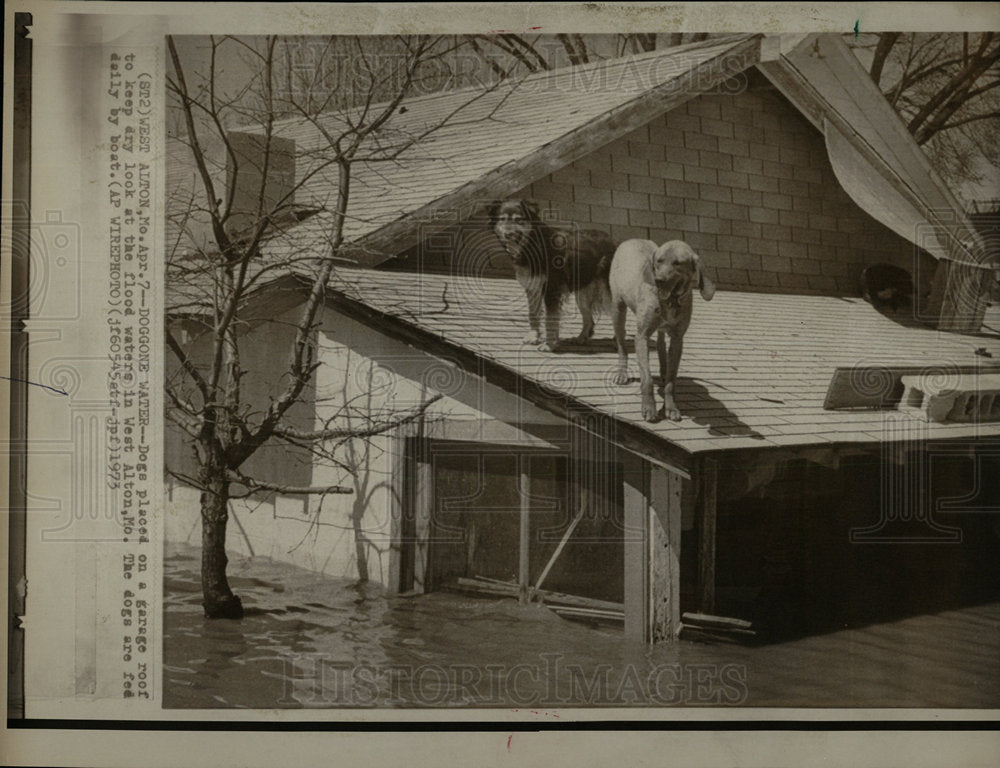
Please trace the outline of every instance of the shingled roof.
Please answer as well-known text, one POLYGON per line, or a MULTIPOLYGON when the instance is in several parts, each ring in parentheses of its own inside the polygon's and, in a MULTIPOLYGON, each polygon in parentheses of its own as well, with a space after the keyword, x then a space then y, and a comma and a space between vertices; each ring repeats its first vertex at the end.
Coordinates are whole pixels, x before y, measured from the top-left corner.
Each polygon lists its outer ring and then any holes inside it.
MULTIPOLYGON (((710 304, 695 296, 694 319, 686 337, 676 397, 684 419, 648 424, 641 419, 637 382, 620 387, 611 383, 616 364, 610 321, 599 322, 595 339, 582 347, 565 343, 558 354, 544 353, 522 344, 527 308, 523 290, 512 280, 422 274, 418 283, 398 274, 346 267, 337 271, 334 286, 338 294, 425 333, 422 345, 433 353, 461 349, 513 373, 525 382, 518 392, 539 404, 582 413, 589 409, 631 424, 692 454, 720 450, 882 442, 903 439, 932 440, 1000 435, 1000 424, 942 424, 917 421, 894 410, 824 410, 824 401, 834 370, 839 367, 937 367, 941 377, 960 367, 974 366, 995 372, 1000 361, 1000 340, 904 326, 883 315, 862 299, 720 291, 710 304), (992 358, 975 353, 982 347, 992 358), (912 428, 900 431, 901 422, 912 428)), ((567 301, 563 318, 563 338, 578 332, 580 320, 567 301)), ((630 356, 630 374, 638 376, 634 358, 630 356)), ((634 333, 630 315, 628 333, 634 333)))
MULTIPOLYGON (((468 88, 407 99, 363 151, 370 159, 352 164, 351 195, 343 239, 354 247, 345 251, 356 262, 367 266, 380 262, 417 243, 432 222, 455 223, 456 212, 474 202, 506 195, 593 150, 596 130, 606 143, 681 102, 713 88, 758 61, 761 36, 743 34, 622 58, 535 74, 484 88, 468 88)), ((337 167, 318 168, 326 161, 321 130, 311 121, 299 117, 276 122, 275 135, 296 141, 297 179, 309 179, 295 199, 297 207, 336 209, 337 167)), ((285 233, 271 241, 269 255, 279 260, 304 244, 317 245, 329 233, 332 215, 325 212, 294 227, 294 238, 285 233)), ((172 169, 167 181, 169 193, 198 187, 194 169, 183 161, 186 148, 178 141, 171 144, 172 169)), ((349 116, 328 113, 316 121, 335 135, 349 116)), ((222 156, 217 146, 206 150, 222 156)), ((260 126, 241 129, 260 132, 260 126)))
MULTIPOLYGON (((976 233, 962 208, 845 44, 835 35, 770 36, 742 34, 616 59, 533 74, 484 88, 467 88, 407 99, 363 151, 369 159, 353 163, 350 201, 341 255, 360 265, 372 266, 416 244, 435 224, 450 225, 481 201, 510 194, 695 96, 713 90, 755 64, 826 137, 831 159, 845 190, 884 224, 911 240, 920 221, 930 222, 916 237, 932 255, 966 261, 980 259, 976 233)), ((297 207, 335 210, 338 174, 323 151, 323 129, 335 135, 359 115, 330 112, 313 121, 300 117, 275 122, 275 135, 296 141, 296 177, 309 180, 297 195, 297 207)), ((304 245, 320 243, 329 231, 332 213, 323 213, 296 226, 293 239, 285 233, 270 244, 271 255, 279 260, 304 245)), ((172 141, 168 192, 196 187, 193 168, 182 159, 186 149, 172 141)), ((260 125, 240 129, 260 133, 260 125)))
MULTIPOLYGON (((823 403, 834 369, 868 363, 880 366, 977 366, 992 360, 974 352, 982 347, 1000 362, 1000 344, 996 339, 950 334, 896 324, 859 299, 721 291, 710 305, 696 298, 695 319, 686 341, 676 397, 685 419, 648 425, 640 419, 637 384, 619 387, 610 383, 616 361, 607 320, 598 328, 598 340, 584 348, 548 355, 521 345, 526 314, 524 293, 514 280, 425 274, 414 277, 367 268, 415 244, 434 226, 454 224, 474 201, 510 194, 609 141, 761 61, 762 35, 739 35, 628 58, 544 73, 490 90, 471 100, 472 91, 457 91, 410 99, 388 125, 381 145, 387 151, 456 109, 454 121, 426 136, 400 159, 356 164, 344 239, 358 246, 348 253, 355 266, 341 266, 330 283, 332 301, 367 316, 386 332, 397 332, 433 354, 463 353, 519 380, 516 392, 550 408, 570 406, 603 414, 687 455, 719 450, 882 442, 899 437, 886 433, 886 411, 824 411, 823 403)), ((872 151, 916 200, 952 201, 935 177, 921 178, 925 162, 892 144, 896 128, 886 126, 885 111, 864 116, 871 80, 858 79, 858 99, 840 76, 852 67, 842 61, 832 70, 805 60, 812 37, 805 37, 788 52, 767 54, 774 66, 761 66, 815 123, 858 121, 858 132, 849 136, 866 158, 872 151)), ((330 227, 329 214, 319 214, 273 237, 265 250, 268 264, 319 256, 330 227)), ((918 431, 923 440, 1000 435, 1000 425, 923 424, 918 431)), ((317 141, 316 127, 292 121, 278 126, 281 136, 294 139, 304 159, 296 173, 309 173, 309 150, 317 141)), ((334 177, 318 173, 296 202, 307 207, 328 205, 337 191, 334 177)), ((575 333, 579 320, 567 305, 562 336, 575 333)), ((820 54, 840 57, 843 44, 824 43, 820 54)))

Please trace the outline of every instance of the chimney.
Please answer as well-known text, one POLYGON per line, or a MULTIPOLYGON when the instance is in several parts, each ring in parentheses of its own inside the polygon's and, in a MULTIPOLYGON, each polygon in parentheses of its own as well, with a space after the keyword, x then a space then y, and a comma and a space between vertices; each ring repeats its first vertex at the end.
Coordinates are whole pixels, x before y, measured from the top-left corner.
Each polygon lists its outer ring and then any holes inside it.
POLYGON ((231 131, 227 134, 235 159, 226 154, 226 191, 233 189, 231 212, 225 229, 234 239, 247 234, 258 224, 260 217, 266 217, 275 222, 290 218, 293 213, 295 176, 295 143, 293 139, 271 137, 269 144, 263 135, 237 131, 231 131))

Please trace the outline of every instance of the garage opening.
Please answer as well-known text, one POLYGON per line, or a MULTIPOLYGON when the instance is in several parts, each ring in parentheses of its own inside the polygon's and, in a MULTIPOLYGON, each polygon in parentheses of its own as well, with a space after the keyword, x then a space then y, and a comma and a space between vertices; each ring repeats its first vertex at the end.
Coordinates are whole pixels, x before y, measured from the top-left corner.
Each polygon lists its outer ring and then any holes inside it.
POLYGON ((422 572, 424 591, 481 584, 486 594, 494 583, 498 595, 516 588, 529 595, 538 589, 617 603, 624 601, 624 548, 621 467, 618 463, 586 461, 566 451, 464 441, 412 441, 408 452, 408 508, 403 527, 402 589, 413 589, 413 571, 422 572))

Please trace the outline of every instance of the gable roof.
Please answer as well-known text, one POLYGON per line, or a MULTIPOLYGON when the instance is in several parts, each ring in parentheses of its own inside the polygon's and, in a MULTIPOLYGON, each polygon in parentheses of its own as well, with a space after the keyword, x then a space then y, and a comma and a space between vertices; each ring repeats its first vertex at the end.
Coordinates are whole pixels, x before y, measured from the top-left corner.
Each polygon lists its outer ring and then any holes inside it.
MULTIPOLYGON (((352 169, 350 208, 344 231, 348 257, 357 264, 374 265, 417 243, 432 224, 452 225, 471 206, 509 194, 638 127, 684 101, 711 89, 758 61, 760 35, 737 35, 634 56, 534 74, 516 81, 504 81, 487 89, 464 89, 408 99, 381 131, 375 157, 391 158, 357 162, 352 169), (432 127, 432 131, 396 159, 395 150, 432 127)), ((335 207, 338 185, 335 172, 318 172, 297 204, 335 207)), ((295 140, 298 150, 307 154, 323 141, 317 127, 298 119, 276 124, 276 134, 295 140)), ((330 225, 330 216, 322 215, 301 224, 292 245, 322 237, 330 225)), ((296 171, 299 176, 315 171, 307 159, 296 171)), ((273 244, 277 258, 288 250, 279 240, 273 244)), ((333 115, 326 118, 335 129, 343 118, 333 115)))
MULTIPOLYGON (((755 65, 825 136, 832 165, 844 189, 873 217, 936 256, 969 263, 982 260, 985 250, 967 215, 839 34, 777 35, 742 34, 627 57, 543 72, 481 88, 467 88, 406 99, 365 151, 370 159, 354 162, 351 173, 351 195, 340 256, 363 267, 377 264, 412 246, 436 228, 456 223, 480 204, 514 192, 755 65)), ((335 132, 360 113, 325 113, 315 123, 299 117, 275 122, 275 135, 296 141, 298 180, 309 178, 297 197, 297 206, 334 209, 338 185, 336 166, 324 166, 322 128, 335 132)), ((325 241, 333 216, 324 212, 273 238, 267 248, 276 261, 325 241)), ((168 193, 196 187, 193 169, 177 159, 186 151, 178 141, 171 142, 168 193)))
MULTIPOLYGON (((609 385, 615 357, 604 327, 604 345, 551 356, 521 346, 525 296, 515 281, 425 274, 418 279, 347 264, 331 279, 331 299, 375 324, 439 353, 481 363, 518 393, 545 407, 597 412, 614 418, 633 445, 644 444, 678 461, 704 451, 887 441, 884 412, 824 411, 822 405, 833 369, 869 361, 876 365, 981 364, 973 349, 983 345, 1000 360, 1000 345, 991 340, 898 326, 858 299, 721 292, 710 306, 697 299, 696 317, 687 340, 677 395, 685 420, 648 425, 640 420, 636 388, 609 385)), ((416 243, 431 227, 457 223, 470 205, 515 191, 756 63, 792 93, 786 58, 809 49, 807 43, 770 58, 779 68, 761 60, 761 35, 741 35, 625 59, 545 73, 490 90, 455 114, 462 118, 430 135, 401 158, 357 164, 352 182, 351 206, 345 232, 358 264, 374 264, 416 243)), ((856 73, 858 93, 840 76, 851 68, 841 61, 833 77, 804 63, 794 102, 818 125, 842 128, 857 119, 857 134, 847 142, 885 180, 908 189, 900 194, 910 207, 955 203, 935 177, 922 178, 917 147, 891 152, 900 126, 895 113, 867 113, 866 75, 856 73)), ((382 148, 386 151, 469 101, 470 90, 409 99, 389 123, 382 148)), ((329 230, 329 217, 319 215, 291 227, 267 244, 268 265, 291 258, 314 259, 329 230)), ((920 428, 923 440, 1000 434, 998 425, 929 425, 920 428)), ((318 138, 315 127, 292 122, 280 126, 280 134, 308 150, 318 138)), ((320 204, 336 193, 336 181, 319 173, 301 204, 320 204)), ((193 284, 186 286, 192 304, 204 306, 204 297, 193 284)), ((574 328, 577 321, 568 310, 563 328, 574 328)))
MULTIPOLYGON (((857 369, 860 387, 881 386, 879 368, 913 366, 940 382, 966 366, 993 373, 1000 369, 1000 339, 903 326, 879 313, 863 299, 721 291, 708 303, 695 294, 694 320, 687 334, 675 396, 684 419, 648 424, 641 419, 635 358, 629 360, 633 382, 622 387, 611 383, 617 362, 609 319, 599 320, 595 339, 583 346, 564 345, 558 354, 544 353, 521 343, 528 311, 524 292, 514 280, 423 274, 419 280, 380 270, 344 267, 335 272, 332 301, 350 311, 362 308, 370 323, 385 333, 401 333, 406 341, 460 364, 469 372, 483 371, 494 384, 503 380, 520 396, 561 415, 595 413, 614 418, 621 428, 622 443, 634 447, 645 437, 650 453, 663 446, 660 458, 684 467, 686 456, 713 451, 878 443, 905 440, 939 440, 1000 435, 1000 423, 927 423, 894 410, 824 410, 824 402, 835 368, 857 369), (993 357, 976 354, 981 347, 993 357)), ((561 336, 568 337, 580 328, 579 315, 565 302, 561 336)), ((634 336, 634 319, 629 312, 627 333, 634 336)))
MULTIPOLYGON (((653 119, 657 115, 714 87, 758 61, 760 35, 742 34, 623 58, 538 73, 485 88, 466 88, 406 99, 364 150, 369 158, 352 164, 349 210, 344 227, 345 257, 358 264, 373 265, 417 243, 430 224, 452 224, 469 205, 505 196, 653 119)), ((296 142, 296 180, 306 179, 295 205, 335 209, 338 185, 337 166, 324 166, 322 129, 304 117, 276 121, 274 134, 296 142)), ((270 254, 276 261, 306 245, 321 244, 330 228, 333 214, 326 212, 301 223, 270 242, 270 254)), ((199 186, 194 169, 185 161, 186 145, 175 139, 168 148, 171 161, 167 183, 168 195, 184 195, 199 186)), ((361 113, 322 114, 319 123, 334 134, 361 113)), ((205 152, 216 156, 216 173, 224 174, 222 147, 208 144, 205 152)), ((239 129, 260 132, 260 125, 239 129)))
POLYGON ((757 67, 825 137, 829 158, 840 184, 859 206, 886 226, 938 258, 976 264, 985 258, 985 249, 963 206, 943 181, 876 84, 838 34, 811 34, 796 40, 784 50, 761 61, 757 67))

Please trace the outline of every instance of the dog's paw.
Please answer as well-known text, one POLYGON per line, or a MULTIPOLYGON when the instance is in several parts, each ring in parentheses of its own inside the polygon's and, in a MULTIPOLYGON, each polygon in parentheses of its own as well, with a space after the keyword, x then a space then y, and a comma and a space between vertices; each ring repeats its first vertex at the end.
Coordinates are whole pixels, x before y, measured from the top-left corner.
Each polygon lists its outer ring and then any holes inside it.
POLYGON ((664 402, 664 412, 665 418, 675 422, 681 420, 681 414, 676 404, 671 400, 664 402))
POLYGON ((555 343, 546 341, 542 343, 538 344, 537 349, 543 352, 551 352, 555 351, 556 346, 557 342, 555 343))
POLYGON ((615 385, 626 385, 630 383, 630 379, 626 370, 617 370, 612 380, 615 385))
POLYGON ((644 420, 650 423, 653 423, 657 421, 659 416, 655 402, 651 401, 643 401, 642 406, 642 416, 644 420))
POLYGON ((535 332, 531 332, 523 337, 522 343, 527 344, 538 345, 541 341, 541 337, 539 333, 535 332))

